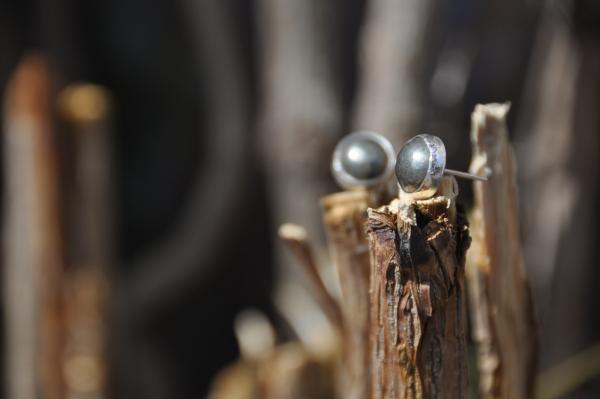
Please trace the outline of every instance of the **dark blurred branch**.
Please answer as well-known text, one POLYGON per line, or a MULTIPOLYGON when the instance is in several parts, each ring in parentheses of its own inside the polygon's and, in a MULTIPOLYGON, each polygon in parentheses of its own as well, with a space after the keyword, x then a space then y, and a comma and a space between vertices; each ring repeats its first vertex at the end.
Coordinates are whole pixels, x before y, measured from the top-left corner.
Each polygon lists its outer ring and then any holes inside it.
POLYGON ((527 107, 519 126, 521 134, 532 133, 520 155, 524 165, 523 185, 525 189, 523 203, 528 222, 524 225, 526 258, 531 264, 532 278, 543 329, 541 337, 541 365, 543 369, 553 365, 596 341, 600 326, 595 315, 600 297, 597 287, 598 273, 597 227, 595 222, 600 216, 597 205, 600 188, 598 177, 600 172, 597 155, 600 143, 598 136, 600 124, 597 111, 600 100, 600 66, 597 6, 583 2, 558 2, 548 1, 544 9, 531 68, 527 107))
POLYGON ((63 90, 58 96, 58 105, 61 117, 70 134, 68 138, 73 144, 73 180, 70 186, 68 208, 71 228, 69 240, 71 254, 68 267, 64 275, 65 325, 64 374, 67 397, 74 399, 84 399, 91 395, 95 398, 107 397, 107 347, 109 288, 109 276, 114 266, 114 259, 113 198, 112 153, 110 145, 110 119, 111 99, 106 89, 92 84, 74 84, 63 90))
POLYGON ((569 163, 572 152, 579 150, 575 143, 573 131, 577 100, 577 82, 581 59, 581 55, 571 31, 571 17, 562 14, 552 2, 546 2, 540 21, 525 90, 525 100, 520 114, 517 133, 525 138, 518 154, 522 164, 521 170, 523 193, 523 212, 526 218, 524 225, 524 253, 530 273, 538 311, 544 316, 550 309, 552 281, 558 261, 559 242, 569 225, 570 215, 575 207, 578 190, 577 180, 569 172, 569 163))
POLYGON ((146 318, 159 309, 165 307, 179 295, 181 290, 210 273, 209 265, 219 266, 213 260, 217 258, 218 251, 222 248, 231 227, 228 221, 235 219, 235 212, 241 210, 240 201, 248 155, 248 125, 249 119, 246 86, 239 50, 236 45, 231 19, 227 18, 225 4, 219 0, 199 1, 188 0, 183 3, 184 17, 190 31, 199 74, 197 80, 203 85, 198 90, 205 94, 206 118, 205 134, 206 158, 200 163, 184 207, 173 229, 162 244, 150 250, 136 260, 138 273, 132 277, 128 294, 131 307, 131 317, 146 318))
POLYGON ((564 361, 546 371, 542 372, 537 380, 536 387, 536 399, 553 399, 563 397, 592 378, 597 378, 600 374, 600 344, 596 344, 570 357, 564 361))
POLYGON ((189 80, 200 84, 197 90, 201 95, 203 109, 198 111, 204 124, 196 134, 202 137, 200 154, 204 156, 198 164, 183 206, 173 228, 157 246, 152 247, 135 260, 132 269, 136 271, 127 282, 121 282, 118 287, 119 303, 123 304, 116 322, 117 339, 122 346, 119 376, 125 376, 120 383, 125 397, 133 395, 149 399, 174 396, 173 380, 167 371, 169 366, 161 347, 152 341, 151 322, 161 317, 183 293, 214 275, 222 265, 219 259, 227 245, 232 230, 241 228, 231 223, 243 216, 243 191, 247 184, 249 116, 248 96, 241 54, 237 46, 233 22, 227 13, 225 2, 218 0, 199 1, 185 0, 182 4, 182 16, 188 31, 198 73, 189 80))

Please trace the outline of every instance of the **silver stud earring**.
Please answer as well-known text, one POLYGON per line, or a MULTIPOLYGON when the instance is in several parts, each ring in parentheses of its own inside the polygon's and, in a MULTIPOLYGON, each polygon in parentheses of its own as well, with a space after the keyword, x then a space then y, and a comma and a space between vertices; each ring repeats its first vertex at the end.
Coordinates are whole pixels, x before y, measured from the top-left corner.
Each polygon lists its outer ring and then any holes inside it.
POLYGON ((446 162, 446 153, 444 144, 440 138, 436 136, 425 134, 420 134, 407 141, 400 150, 397 156, 395 168, 395 173, 402 190, 407 193, 414 193, 418 192, 422 197, 430 197, 434 195, 444 174, 475 180, 486 181, 486 178, 468 173, 451 170, 445 168, 446 162))
POLYGON ((338 184, 345 189, 366 188, 375 186, 384 182, 393 174, 395 153, 391 144, 387 139, 378 133, 367 131, 359 131, 350 134, 339 141, 334 150, 331 166, 333 176, 338 184))

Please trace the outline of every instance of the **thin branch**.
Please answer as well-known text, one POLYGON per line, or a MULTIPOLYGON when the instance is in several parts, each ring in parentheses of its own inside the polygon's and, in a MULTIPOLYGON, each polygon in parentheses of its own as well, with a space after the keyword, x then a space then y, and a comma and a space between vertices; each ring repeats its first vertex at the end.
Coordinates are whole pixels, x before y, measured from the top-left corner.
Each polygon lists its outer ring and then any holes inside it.
POLYGON ((334 327, 338 329, 339 332, 343 331, 343 324, 341 312, 339 305, 330 294, 321 277, 310 246, 308 242, 306 231, 302 227, 291 224, 283 224, 279 230, 279 236, 286 244, 295 256, 314 288, 317 297, 325 313, 334 327))

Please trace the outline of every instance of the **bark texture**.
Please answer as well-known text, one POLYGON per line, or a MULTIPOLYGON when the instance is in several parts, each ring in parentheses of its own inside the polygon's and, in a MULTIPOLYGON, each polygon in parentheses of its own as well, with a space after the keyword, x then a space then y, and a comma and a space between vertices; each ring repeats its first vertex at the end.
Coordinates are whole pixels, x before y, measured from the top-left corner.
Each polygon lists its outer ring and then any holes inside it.
POLYGON ((473 148, 473 159, 470 169, 472 173, 488 175, 488 182, 474 182, 475 204, 472 228, 476 244, 469 257, 468 276, 470 307, 474 338, 478 348, 478 364, 480 376, 480 391, 483 398, 531 398, 536 368, 537 349, 536 332, 530 292, 521 252, 514 155, 508 140, 506 121, 509 104, 477 105, 473 113, 471 137, 473 148))
POLYGON ((457 193, 456 182, 453 178, 445 178, 437 196, 428 200, 416 200, 403 193, 390 205, 368 210, 368 233, 371 262, 370 279, 370 356, 372 376, 370 398, 463 398, 467 393, 466 328, 466 315, 464 291, 464 270, 465 254, 470 242, 467 223, 462 210, 456 208, 455 199, 457 193))

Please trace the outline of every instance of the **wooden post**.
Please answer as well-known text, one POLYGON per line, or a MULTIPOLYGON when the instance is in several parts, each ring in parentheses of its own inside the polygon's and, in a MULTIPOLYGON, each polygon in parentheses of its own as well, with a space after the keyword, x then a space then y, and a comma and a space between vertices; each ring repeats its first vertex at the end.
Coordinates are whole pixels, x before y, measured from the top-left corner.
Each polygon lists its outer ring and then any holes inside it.
POLYGON ((88 84, 77 84, 68 87, 61 92, 58 99, 60 114, 68 128, 73 145, 73 177, 70 187, 69 210, 71 255, 64 279, 65 323, 64 375, 67 394, 70 399, 97 398, 106 397, 106 375, 107 371, 106 356, 108 292, 108 273, 114 259, 112 221, 113 217, 112 206, 111 160, 109 118, 110 99, 106 90, 99 86, 88 84))
POLYGON ((467 271, 471 318, 473 326, 473 336, 478 348, 478 363, 480 378, 480 391, 483 398, 498 398, 523 399, 532 397, 532 390, 536 369, 537 350, 536 331, 530 292, 521 252, 514 155, 508 140, 506 118, 510 104, 477 105, 472 115, 471 139, 473 148, 473 157, 470 169, 471 173, 488 175, 488 182, 474 182, 475 206, 472 221, 472 228, 475 245, 469 256, 467 271))
POLYGON ((36 399, 41 391, 45 399, 62 399, 63 392, 60 362, 62 348, 61 293, 61 281, 64 264, 60 204, 59 179, 56 144, 53 129, 51 100, 52 96, 52 85, 49 66, 45 58, 38 54, 28 54, 20 62, 7 87, 4 108, 4 160, 3 273, 5 325, 5 348, 6 398, 36 399))
POLYGON ((368 210, 368 233, 371 262, 370 277, 370 348, 371 374, 370 398, 461 398, 467 395, 466 332, 466 316, 464 286, 464 270, 465 254, 470 242, 467 224, 463 210, 456 207, 457 186, 453 177, 445 177, 442 182, 438 195, 429 200, 417 200, 402 192, 390 205, 368 210))

